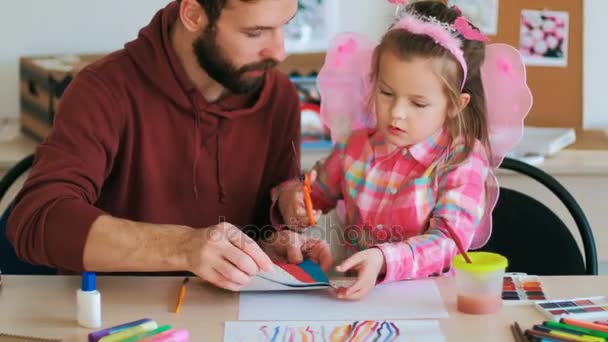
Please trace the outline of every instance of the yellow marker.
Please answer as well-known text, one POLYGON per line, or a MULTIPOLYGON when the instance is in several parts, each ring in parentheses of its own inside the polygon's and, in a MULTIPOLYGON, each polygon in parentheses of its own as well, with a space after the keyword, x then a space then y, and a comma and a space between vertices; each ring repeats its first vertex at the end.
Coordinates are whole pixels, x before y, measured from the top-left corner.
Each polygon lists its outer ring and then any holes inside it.
POLYGON ((158 328, 157 322, 153 321, 149 321, 133 327, 104 337, 99 340, 99 342, 119 342, 125 339, 127 339, 136 335, 150 331, 158 328))
POLYGON ((601 342, 605 341, 605 339, 588 335, 579 335, 571 334, 566 332, 555 330, 550 330, 549 334, 568 339, 581 342, 601 342))

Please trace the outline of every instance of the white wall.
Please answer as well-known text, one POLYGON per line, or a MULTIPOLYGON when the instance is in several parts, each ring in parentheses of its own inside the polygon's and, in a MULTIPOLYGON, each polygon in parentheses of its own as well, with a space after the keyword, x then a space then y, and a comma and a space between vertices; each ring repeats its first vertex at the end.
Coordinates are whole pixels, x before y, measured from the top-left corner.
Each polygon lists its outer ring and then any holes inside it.
MULTIPOLYGON (((0 82, 0 117, 18 117, 19 108, 18 79, 19 57, 23 55, 107 52, 121 48, 126 42, 135 38, 139 29, 147 24, 157 10, 164 6, 172 0, 44 0, 20 0, 0 5, 0 82)), ((327 0, 329 4, 330 11, 339 15, 330 25, 331 31, 354 31, 364 33, 373 39, 377 38, 383 33, 391 19, 393 7, 384 0, 327 0)))
POLYGON ((157 10, 165 6, 170 0, 28 0, 9 1, 2 0, 0 12, 0 117, 17 117, 19 109, 18 92, 18 60, 21 55, 76 53, 113 51, 122 47, 124 43, 136 37, 139 29, 147 24, 157 10))
MULTIPOLYGON (((330 18, 326 24, 327 37, 330 41, 336 33, 347 31, 362 33, 372 39, 378 39, 385 31, 394 16, 394 6, 390 4, 385 0, 324 0, 324 15, 330 18)), ((323 52, 327 48, 328 40, 311 38, 313 39, 306 41, 286 41, 286 48, 289 53, 312 52, 323 52)))
POLYGON ((340 15, 339 22, 339 29, 342 31, 351 31, 363 33, 374 39, 378 39, 386 30, 394 18, 395 7, 386 0, 336 0, 339 4, 339 10, 340 15))
POLYGON ((608 11, 608 0, 584 0, 584 26, 583 77, 583 124, 585 128, 608 128, 608 95, 606 91, 606 83, 608 79, 608 46, 605 34, 606 30, 606 23, 605 16, 608 11))

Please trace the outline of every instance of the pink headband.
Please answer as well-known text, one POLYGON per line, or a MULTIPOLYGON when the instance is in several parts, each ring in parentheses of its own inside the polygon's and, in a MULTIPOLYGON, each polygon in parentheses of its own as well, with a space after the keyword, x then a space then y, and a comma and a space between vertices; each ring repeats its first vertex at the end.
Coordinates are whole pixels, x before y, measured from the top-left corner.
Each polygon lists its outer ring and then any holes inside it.
POLYGON ((443 47, 451 53, 459 63, 463 71, 463 80, 461 86, 461 91, 466 81, 468 70, 467 65, 462 48, 462 40, 458 37, 461 36, 468 40, 472 40, 486 42, 488 38, 473 28, 466 18, 459 16, 452 25, 441 22, 434 17, 424 16, 412 13, 403 7, 400 6, 397 10, 399 18, 391 29, 402 29, 417 35, 425 35, 431 37, 435 42, 443 47))

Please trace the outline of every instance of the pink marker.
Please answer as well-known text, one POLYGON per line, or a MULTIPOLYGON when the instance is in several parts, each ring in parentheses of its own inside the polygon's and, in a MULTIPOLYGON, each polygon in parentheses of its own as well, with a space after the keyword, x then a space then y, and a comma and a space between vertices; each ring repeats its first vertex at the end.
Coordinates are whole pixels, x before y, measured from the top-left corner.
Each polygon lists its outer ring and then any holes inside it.
POLYGON ((167 331, 160 334, 139 340, 141 342, 189 342, 190 335, 188 330, 182 329, 172 329, 167 331))

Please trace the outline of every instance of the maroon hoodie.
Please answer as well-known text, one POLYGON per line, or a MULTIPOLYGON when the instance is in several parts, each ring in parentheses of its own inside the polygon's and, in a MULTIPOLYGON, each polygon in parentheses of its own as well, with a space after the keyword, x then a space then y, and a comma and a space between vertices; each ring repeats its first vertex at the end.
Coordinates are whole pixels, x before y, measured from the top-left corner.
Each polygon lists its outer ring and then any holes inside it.
POLYGON ((170 28, 177 19, 177 7, 174 1, 158 13, 148 26, 141 30, 137 39, 125 45, 125 49, 115 52, 79 72, 64 94, 49 138, 37 148, 34 166, 24 187, 16 199, 8 224, 8 237, 19 256, 30 262, 76 271, 83 271, 83 251, 89 229, 97 217, 105 213, 121 218, 152 223, 185 225, 198 228, 217 224, 221 219, 238 226, 253 225, 260 227, 269 224, 270 191, 273 186, 298 174, 292 144, 300 139, 299 101, 294 87, 286 76, 275 70, 267 72, 263 89, 253 96, 232 95, 216 103, 208 103, 189 79, 172 48, 169 36, 170 28))

